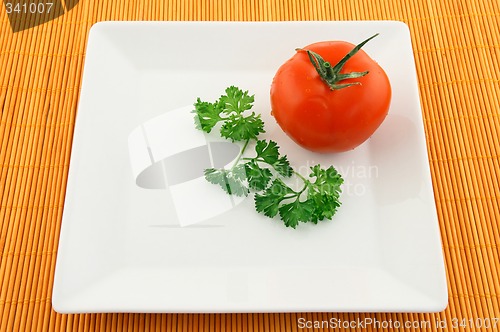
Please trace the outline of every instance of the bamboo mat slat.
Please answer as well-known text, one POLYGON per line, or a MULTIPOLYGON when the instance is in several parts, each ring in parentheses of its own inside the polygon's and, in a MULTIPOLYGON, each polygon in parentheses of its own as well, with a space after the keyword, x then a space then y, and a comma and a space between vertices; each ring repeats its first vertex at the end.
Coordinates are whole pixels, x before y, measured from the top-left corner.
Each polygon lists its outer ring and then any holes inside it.
MULTIPOLYGON (((299 317, 313 322, 329 320, 354 321, 370 318, 378 321, 411 322, 412 329, 379 329, 384 330, 444 331, 435 322, 447 321, 449 330, 453 323, 465 319, 468 326, 455 330, 478 331, 495 329, 475 328, 470 323, 482 318, 500 318, 500 203, 500 2, 493 0, 424 1, 382 0, 372 1, 350 0, 339 1, 327 0, 218 0, 88 1, 83 0, 63 16, 42 25, 16 33, 12 32, 5 10, 0 11, 0 331, 301 331, 297 324, 299 317), (396 313, 206 314, 99 314, 59 315, 51 308, 51 294, 74 125, 89 28, 95 23, 106 20, 208 20, 251 21, 316 20, 399 20, 409 24, 414 49, 432 177, 444 251, 449 291, 449 306, 444 312, 432 314, 396 313)), ((372 326, 356 331, 376 330, 372 326)))

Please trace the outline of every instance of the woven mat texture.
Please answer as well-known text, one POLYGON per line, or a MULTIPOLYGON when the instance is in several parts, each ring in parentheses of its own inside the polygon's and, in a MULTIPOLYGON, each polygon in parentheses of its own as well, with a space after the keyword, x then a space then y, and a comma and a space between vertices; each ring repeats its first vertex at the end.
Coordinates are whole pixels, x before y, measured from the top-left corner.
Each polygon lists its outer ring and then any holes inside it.
MULTIPOLYGON (((82 0, 71 10, 54 20, 13 34, 4 6, 0 11, 0 313, 0 331, 192 331, 300 331, 296 321, 301 317, 311 321, 334 318, 351 321, 368 317, 382 321, 412 322, 416 326, 421 322, 447 321, 448 330, 495 330, 486 328, 488 318, 493 326, 500 315, 499 295, 500 183, 499 165, 500 143, 500 2, 496 0, 418 0, 414 1, 296 0, 213 0, 143 0, 82 0), (416 62, 429 157, 446 263, 450 303, 444 312, 435 314, 394 314, 378 313, 356 314, 320 313, 288 314, 105 314, 59 315, 51 308, 51 294, 75 118, 89 29, 94 23, 106 20, 213 20, 238 21, 329 20, 399 20, 409 24, 416 62)), ((420 330, 445 330, 433 323, 420 330)), ((358 331, 375 329, 358 327, 358 331)), ((401 329, 379 329, 390 331, 401 329)))

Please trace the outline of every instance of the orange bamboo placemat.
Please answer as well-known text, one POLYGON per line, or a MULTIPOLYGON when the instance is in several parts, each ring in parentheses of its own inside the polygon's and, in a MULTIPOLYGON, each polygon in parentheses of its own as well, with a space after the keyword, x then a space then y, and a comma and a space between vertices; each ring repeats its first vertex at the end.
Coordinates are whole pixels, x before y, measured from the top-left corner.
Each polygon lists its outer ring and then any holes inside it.
POLYGON ((448 330, 494 330, 485 326, 489 323, 499 329, 500 259, 499 243, 500 193, 499 155, 500 151, 500 4, 497 0, 371 1, 218 0, 98 1, 83 0, 63 16, 33 28, 13 33, 5 10, 0 10, 0 269, 0 331, 91 331, 138 330, 173 331, 301 331, 299 322, 346 321, 358 330, 375 330, 376 322, 387 330, 405 330, 405 324, 431 331, 441 331, 445 321, 448 330), (197 315, 193 314, 110 314, 58 315, 51 309, 51 293, 73 130, 88 32, 93 23, 104 20, 235 20, 256 21, 279 20, 398 20, 406 22, 410 27, 416 61, 436 201, 448 274, 449 306, 444 312, 436 314, 338 314, 334 313, 197 315), (372 325, 355 324, 372 319, 372 325))

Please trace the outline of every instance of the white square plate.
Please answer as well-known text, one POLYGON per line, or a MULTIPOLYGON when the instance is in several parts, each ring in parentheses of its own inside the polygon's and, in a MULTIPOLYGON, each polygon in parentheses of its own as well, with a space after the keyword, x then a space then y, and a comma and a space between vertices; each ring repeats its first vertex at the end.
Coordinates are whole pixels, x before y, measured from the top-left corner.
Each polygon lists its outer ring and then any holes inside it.
POLYGON ((53 293, 53 306, 57 312, 276 312, 323 311, 396 311, 429 312, 443 310, 447 303, 447 288, 438 223, 433 194, 409 30, 403 23, 390 21, 358 22, 107 22, 95 24, 90 33, 72 151, 53 293), (269 90, 273 76, 280 65, 294 54, 294 49, 321 40, 345 40, 357 44, 377 32, 381 34, 364 46, 364 50, 386 70, 393 87, 393 98, 389 114, 380 128, 367 142, 350 152, 324 155, 308 152, 295 145, 278 127, 270 115, 269 90), (216 138, 195 130, 189 110, 197 97, 210 101, 217 99, 231 84, 255 94, 254 110, 262 114, 266 127, 264 137, 276 140, 295 168, 304 169, 317 163, 335 166, 345 178, 342 206, 332 221, 301 225, 295 230, 257 213, 253 206, 253 199, 233 200, 200 177, 207 163, 227 163, 238 151, 238 146, 211 142, 212 160, 208 156, 207 142, 216 138))

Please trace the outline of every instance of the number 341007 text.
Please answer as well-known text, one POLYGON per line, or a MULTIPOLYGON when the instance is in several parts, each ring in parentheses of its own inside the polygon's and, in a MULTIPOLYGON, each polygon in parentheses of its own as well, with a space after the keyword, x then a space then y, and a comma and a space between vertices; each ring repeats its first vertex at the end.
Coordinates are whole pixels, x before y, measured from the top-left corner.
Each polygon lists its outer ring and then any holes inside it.
POLYGON ((53 2, 49 2, 43 3, 44 2, 37 3, 31 2, 33 3, 16 3, 6 2, 5 5, 7 14, 16 14, 14 13, 23 14, 50 14, 53 6, 53 2))

